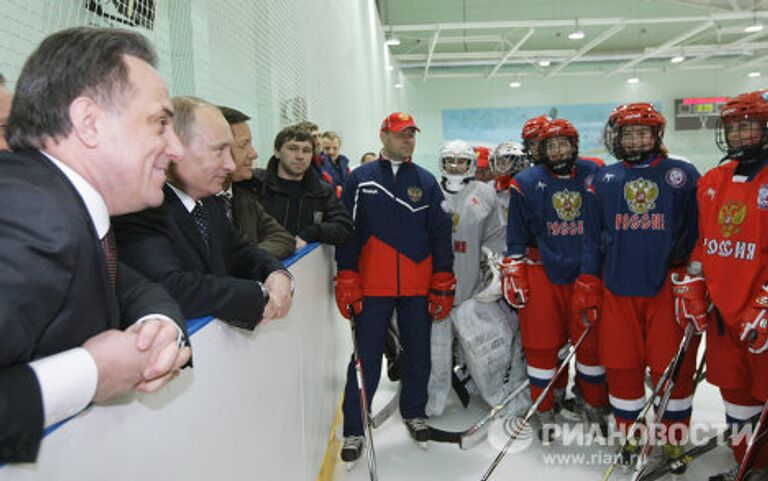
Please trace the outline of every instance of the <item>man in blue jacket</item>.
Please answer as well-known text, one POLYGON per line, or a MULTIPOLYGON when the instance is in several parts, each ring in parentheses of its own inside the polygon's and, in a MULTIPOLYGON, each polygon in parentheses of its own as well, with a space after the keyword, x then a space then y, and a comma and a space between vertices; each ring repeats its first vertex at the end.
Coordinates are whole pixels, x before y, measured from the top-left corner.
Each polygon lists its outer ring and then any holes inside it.
MULTIPOLYGON (((411 436, 422 446, 429 438, 425 410, 430 369, 430 342, 431 322, 443 319, 452 308, 455 285, 451 244, 451 221, 440 186, 432 174, 411 162, 417 128, 410 114, 395 112, 384 119, 380 131, 383 148, 378 160, 355 169, 346 180, 341 199, 353 217, 355 228, 354 240, 337 249, 336 301, 341 313, 347 318, 354 316, 357 326, 357 341, 364 371, 368 407, 378 385, 386 335, 392 314, 396 308, 403 350, 400 411, 411 436)), ((344 418, 344 443, 341 455, 343 461, 353 462, 361 455, 364 443, 363 428, 353 360, 349 363, 343 408, 344 418)))

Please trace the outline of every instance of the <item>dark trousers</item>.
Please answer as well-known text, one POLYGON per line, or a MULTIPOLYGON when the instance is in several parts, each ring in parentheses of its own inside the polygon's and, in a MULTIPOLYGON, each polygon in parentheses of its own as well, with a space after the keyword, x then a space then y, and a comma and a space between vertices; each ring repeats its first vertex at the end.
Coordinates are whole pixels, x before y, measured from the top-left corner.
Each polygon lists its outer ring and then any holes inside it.
MULTIPOLYGON (((400 338, 403 349, 401 357, 402 369, 400 407, 402 418, 426 417, 427 387, 430 371, 431 319, 428 314, 426 297, 365 297, 363 301, 363 311, 357 318, 357 339, 359 352, 362 362, 369 408, 379 383, 381 373, 382 359, 388 329, 393 311, 397 310, 400 338)), ((344 424, 344 436, 362 435, 363 431, 358 390, 353 357, 348 366, 347 379, 343 404, 344 424)))

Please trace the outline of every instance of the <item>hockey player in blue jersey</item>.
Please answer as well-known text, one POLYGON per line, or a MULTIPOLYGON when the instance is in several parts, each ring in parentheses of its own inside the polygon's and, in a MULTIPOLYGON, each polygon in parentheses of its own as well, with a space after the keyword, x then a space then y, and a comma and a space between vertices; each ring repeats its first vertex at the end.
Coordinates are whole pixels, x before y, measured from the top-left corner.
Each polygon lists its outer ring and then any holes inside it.
MULTIPOLYGON (((648 366, 654 385, 677 350, 683 331, 675 320, 670 283, 670 270, 682 270, 697 238, 695 189, 699 175, 694 166, 682 160, 670 158, 663 144, 665 118, 647 102, 618 106, 610 116, 605 132, 606 147, 619 162, 602 168, 594 178, 586 199, 587 219, 580 275, 576 282, 573 307, 575 312, 586 314, 590 322, 599 327, 600 359, 606 369, 611 405, 618 428, 625 432, 637 417, 645 402, 645 371, 648 366)), ((662 450, 667 458, 680 455, 691 413, 696 341, 689 349, 663 420, 669 434, 662 450)), ((625 448, 625 458, 630 459, 636 446, 631 441, 625 448)))
MULTIPOLYGON (((574 341, 580 337, 586 327, 581 318, 573 315, 570 307, 574 281, 579 273, 585 219, 583 202, 587 186, 599 168, 596 163, 578 158, 578 132, 570 122, 564 119, 550 120, 539 136, 540 163, 519 173, 512 181, 507 232, 507 256, 502 266, 503 291, 508 302, 519 309, 523 344, 527 360, 532 399, 536 400, 553 377, 558 363, 558 351, 570 339, 574 341)), ((588 422, 598 424, 605 435, 607 429, 608 402, 604 371, 598 360, 597 332, 588 335, 577 354, 577 387, 586 403, 584 411, 588 422)), ((567 379, 562 377, 555 395, 550 391, 538 408, 540 439, 551 442, 551 425, 554 421, 555 401, 562 396, 567 379)))

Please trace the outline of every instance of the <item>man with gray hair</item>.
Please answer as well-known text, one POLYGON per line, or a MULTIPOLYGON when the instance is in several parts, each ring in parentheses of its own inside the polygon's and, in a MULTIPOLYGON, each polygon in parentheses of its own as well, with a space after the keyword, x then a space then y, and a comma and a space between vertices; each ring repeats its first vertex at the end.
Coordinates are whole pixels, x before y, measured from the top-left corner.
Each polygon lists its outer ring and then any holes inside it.
POLYGON ((177 304, 159 287, 118 261, 110 226, 110 217, 161 204, 163 197, 162 187, 168 165, 181 154, 180 142, 169 125, 174 113, 165 85, 154 68, 155 52, 141 35, 124 30, 81 27, 61 31, 46 38, 28 59, 19 78, 5 135, 13 152, 0 153, 0 278, 0 463, 35 461, 44 428, 74 415, 93 401, 99 402, 136 390, 147 392, 157 390, 176 375, 191 357, 190 347, 184 347, 186 325, 177 304))

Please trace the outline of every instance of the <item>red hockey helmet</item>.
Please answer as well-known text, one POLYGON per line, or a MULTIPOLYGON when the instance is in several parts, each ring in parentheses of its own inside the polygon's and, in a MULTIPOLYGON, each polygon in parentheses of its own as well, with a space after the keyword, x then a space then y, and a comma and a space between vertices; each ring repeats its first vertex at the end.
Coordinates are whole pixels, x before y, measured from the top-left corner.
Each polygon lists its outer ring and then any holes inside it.
POLYGON ((716 144, 725 153, 727 157, 736 160, 751 160, 760 156, 768 143, 768 90, 759 90, 738 95, 728 100, 721 110, 716 130, 716 144))
POLYGON ((545 165, 557 175, 566 175, 570 173, 578 155, 578 151, 579 135, 577 130, 571 122, 565 119, 555 119, 550 121, 547 126, 541 133, 539 137, 539 155, 545 165), (572 146, 572 154, 569 158, 553 160, 547 153, 547 144, 557 137, 564 137, 568 139, 572 146))
POLYGON ((531 158, 534 163, 538 163, 538 154, 539 156, 538 145, 539 137, 548 124, 551 119, 545 115, 540 115, 540 116, 529 119, 524 123, 521 134, 523 142, 524 152, 531 158))
POLYGON ((617 106, 610 115, 603 134, 603 140, 607 150, 617 159, 629 162, 639 162, 654 153, 666 153, 662 143, 666 124, 665 118, 649 103, 631 103, 617 106), (641 125, 650 127, 654 142, 650 148, 639 148, 628 150, 622 143, 622 130, 629 125, 641 125))

